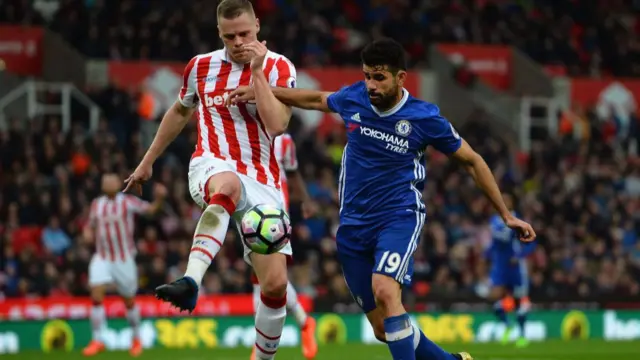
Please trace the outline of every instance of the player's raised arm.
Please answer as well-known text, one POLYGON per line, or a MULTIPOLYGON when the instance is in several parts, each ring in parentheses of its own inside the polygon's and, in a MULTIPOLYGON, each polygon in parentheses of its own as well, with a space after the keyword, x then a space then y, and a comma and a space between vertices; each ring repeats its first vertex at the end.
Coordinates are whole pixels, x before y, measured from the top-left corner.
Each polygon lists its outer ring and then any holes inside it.
POLYGON ((152 173, 152 167, 157 158, 164 152, 167 147, 178 135, 184 128, 192 116, 198 101, 195 82, 198 57, 193 57, 186 67, 183 74, 183 84, 177 100, 165 114, 160 124, 153 141, 136 170, 126 181, 127 185, 124 191, 135 189, 139 194, 141 191, 140 184, 150 178, 152 173))
MULTIPOLYGON (((275 97, 271 90, 271 85, 263 70, 263 64, 268 51, 266 47, 266 41, 258 42, 257 40, 243 46, 244 48, 254 54, 254 56, 251 61, 251 66, 255 96, 257 110, 266 127, 272 135, 278 135, 283 133, 287 128, 291 115, 291 108, 280 101, 275 97)), ((277 60, 277 66, 284 66, 293 79, 292 84, 295 80, 295 70, 289 62, 282 58, 277 60)))

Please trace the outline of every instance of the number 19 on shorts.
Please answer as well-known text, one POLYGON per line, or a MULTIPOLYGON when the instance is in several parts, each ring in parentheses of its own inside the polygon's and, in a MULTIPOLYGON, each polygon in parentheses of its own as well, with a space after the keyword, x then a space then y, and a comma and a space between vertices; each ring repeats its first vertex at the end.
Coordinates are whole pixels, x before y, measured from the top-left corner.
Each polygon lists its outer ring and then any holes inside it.
POLYGON ((376 270, 378 272, 383 272, 389 274, 395 274, 399 268, 401 264, 402 257, 398 253, 389 251, 385 251, 382 256, 379 262, 378 266, 376 270))

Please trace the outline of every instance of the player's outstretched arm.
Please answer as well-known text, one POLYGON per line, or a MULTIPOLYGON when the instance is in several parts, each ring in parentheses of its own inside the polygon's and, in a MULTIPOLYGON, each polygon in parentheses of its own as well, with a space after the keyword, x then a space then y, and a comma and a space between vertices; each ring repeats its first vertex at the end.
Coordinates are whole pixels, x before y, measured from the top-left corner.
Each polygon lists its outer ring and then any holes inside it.
POLYGON ((126 186, 123 191, 126 192, 133 190, 139 195, 142 193, 141 184, 145 182, 151 178, 153 165, 157 158, 162 154, 169 144, 173 141, 186 125, 193 114, 194 109, 185 106, 178 101, 166 112, 161 122, 158 130, 151 145, 138 166, 133 173, 125 180, 126 186))
MULTIPOLYGON (((286 105, 308 110, 316 110, 326 112, 333 112, 328 105, 328 97, 333 93, 314 90, 276 87, 271 89, 274 96, 281 102, 286 105)), ((242 86, 231 92, 226 103, 231 104, 236 104, 255 100, 255 91, 253 87, 242 86)))
POLYGON ((167 188, 163 184, 156 183, 153 190, 154 194, 154 199, 152 203, 146 208, 145 214, 149 216, 153 216, 160 212, 164 205, 165 200, 167 196, 168 192, 167 188))
POLYGON ((530 225, 514 217, 510 210, 505 203, 497 183, 489 167, 481 156, 471 148, 471 146, 462 138, 462 143, 458 150, 449 156, 459 162, 472 177, 477 185, 485 194, 489 199, 504 221, 506 225, 520 232, 520 238, 524 241, 533 241, 535 238, 535 233, 530 225))
POLYGON ((170 109, 165 114, 160 124, 157 132, 151 145, 143 158, 143 162, 150 164, 153 164, 158 157, 162 154, 170 143, 179 135, 191 118, 194 112, 195 108, 190 108, 185 106, 178 101, 176 101, 170 109))
POLYGON ((276 88, 273 90, 274 94, 279 100, 285 104, 307 110, 315 110, 325 112, 333 112, 328 105, 328 97, 333 93, 314 90, 302 89, 276 88))

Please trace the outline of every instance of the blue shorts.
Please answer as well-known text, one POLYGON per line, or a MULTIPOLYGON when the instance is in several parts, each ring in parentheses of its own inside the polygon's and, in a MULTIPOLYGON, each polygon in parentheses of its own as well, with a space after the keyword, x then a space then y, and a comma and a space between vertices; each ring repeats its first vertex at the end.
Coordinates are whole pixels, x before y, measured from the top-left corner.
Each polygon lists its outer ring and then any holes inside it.
POLYGON ((337 251, 338 259, 341 265, 346 283, 353 297, 366 314, 376 308, 372 287, 372 276, 374 272, 394 278, 400 285, 411 285, 413 270, 413 255, 417 248, 426 216, 424 212, 406 211, 390 214, 386 221, 365 225, 340 225, 337 232, 337 251))
POLYGON ((492 266, 490 272, 490 278, 492 286, 497 286, 504 287, 513 293, 513 296, 519 298, 528 296, 529 285, 528 276, 528 271, 524 261, 520 261, 519 265, 501 266, 492 266))

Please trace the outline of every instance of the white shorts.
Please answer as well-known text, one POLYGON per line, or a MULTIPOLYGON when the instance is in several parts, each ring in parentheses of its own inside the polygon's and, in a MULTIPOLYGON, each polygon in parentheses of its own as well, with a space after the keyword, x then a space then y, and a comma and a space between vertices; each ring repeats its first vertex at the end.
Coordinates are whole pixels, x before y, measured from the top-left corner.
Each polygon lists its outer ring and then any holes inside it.
MULTIPOLYGON (((240 223, 243 216, 251 207, 260 204, 269 204, 285 210, 284 203, 283 194, 279 189, 266 185, 260 183, 256 180, 243 174, 239 174, 232 165, 225 161, 211 156, 204 155, 199 157, 192 159, 189 166, 188 178, 190 194, 197 205, 204 209, 207 206, 204 189, 209 178, 214 175, 225 172, 232 172, 238 176, 242 187, 240 200, 232 217, 238 231, 240 234, 240 223)), ((289 243, 278 252, 287 255, 292 255, 292 251, 291 244, 289 243)), ((247 263, 251 264, 249 256, 251 251, 243 242, 244 254, 244 258, 247 263)))
POLYGON ((138 285, 137 266, 133 258, 128 258, 124 261, 110 261, 102 257, 98 254, 95 254, 90 261, 88 274, 89 276, 89 284, 91 287, 100 285, 115 284, 118 292, 121 296, 128 298, 134 297, 138 289, 138 285))

